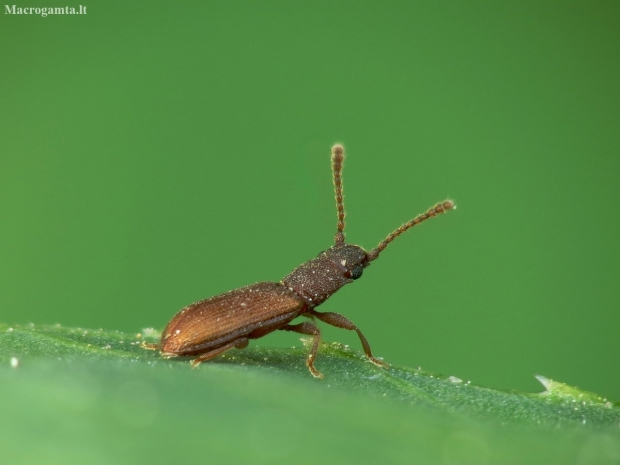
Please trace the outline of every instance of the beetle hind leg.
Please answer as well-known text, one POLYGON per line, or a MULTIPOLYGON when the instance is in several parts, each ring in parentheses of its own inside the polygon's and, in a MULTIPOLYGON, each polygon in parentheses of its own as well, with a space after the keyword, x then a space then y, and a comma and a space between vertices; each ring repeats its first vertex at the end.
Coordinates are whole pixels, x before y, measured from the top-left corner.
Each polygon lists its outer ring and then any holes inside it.
POLYGON ((356 331, 361 342, 365 353, 369 360, 376 365, 385 368, 389 368, 388 364, 378 359, 373 356, 368 341, 356 325, 347 318, 337 313, 330 312, 320 313, 310 309, 310 314, 315 316, 320 320, 328 324, 339 328, 356 331))
POLYGON ((240 349, 247 347, 249 342, 248 338, 239 338, 228 343, 222 346, 202 354, 198 357, 190 362, 192 367, 197 367, 201 363, 208 360, 212 359, 226 351, 234 347, 240 349))
POLYGON ((296 332, 301 334, 313 336, 313 344, 306 360, 306 364, 312 375, 316 378, 324 379, 324 375, 314 367, 314 361, 316 357, 320 340, 320 331, 318 327, 309 322, 300 323, 300 324, 290 325, 289 324, 279 329, 286 331, 296 332))
POLYGON ((144 349, 149 350, 157 350, 161 347, 160 343, 148 343, 144 341, 141 341, 143 342, 139 345, 144 349))

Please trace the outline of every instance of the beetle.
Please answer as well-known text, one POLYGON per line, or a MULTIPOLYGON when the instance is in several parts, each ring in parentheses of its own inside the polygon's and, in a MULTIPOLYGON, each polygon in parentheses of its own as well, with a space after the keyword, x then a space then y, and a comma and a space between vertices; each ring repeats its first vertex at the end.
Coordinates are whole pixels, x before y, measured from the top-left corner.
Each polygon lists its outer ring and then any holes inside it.
POLYGON ((314 365, 320 339, 320 329, 313 323, 314 318, 335 327, 356 331, 366 356, 373 363, 381 367, 388 367, 386 363, 373 356, 368 341, 357 326, 345 316, 331 312, 319 312, 315 309, 343 286, 360 278, 364 271, 395 238, 414 226, 430 218, 455 208, 454 203, 450 200, 443 201, 399 227, 390 234, 373 249, 367 253, 361 246, 345 243, 345 213, 343 199, 342 172, 345 151, 341 145, 335 145, 332 149, 331 161, 337 211, 337 229, 333 246, 293 270, 279 282, 260 282, 194 303, 180 310, 165 327, 159 344, 145 344, 146 348, 159 349, 164 357, 194 356, 191 365, 196 366, 233 348, 241 349, 247 347, 250 339, 257 339, 277 330, 290 331, 313 337, 313 342, 306 360, 307 367, 314 377, 324 378, 314 365), (299 316, 309 317, 312 322, 289 324, 299 316))

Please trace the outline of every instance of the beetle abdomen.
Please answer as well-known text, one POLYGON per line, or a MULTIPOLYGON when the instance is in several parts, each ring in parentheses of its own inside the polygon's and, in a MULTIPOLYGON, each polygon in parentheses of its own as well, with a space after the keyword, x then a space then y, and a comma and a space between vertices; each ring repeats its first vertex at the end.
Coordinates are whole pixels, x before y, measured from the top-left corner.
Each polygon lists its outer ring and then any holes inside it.
POLYGON ((163 353, 171 355, 191 355, 215 348, 241 337, 258 337, 281 327, 296 317, 303 311, 305 304, 301 298, 281 283, 269 282, 260 282, 191 304, 180 311, 169 323, 162 334, 161 349, 163 353))

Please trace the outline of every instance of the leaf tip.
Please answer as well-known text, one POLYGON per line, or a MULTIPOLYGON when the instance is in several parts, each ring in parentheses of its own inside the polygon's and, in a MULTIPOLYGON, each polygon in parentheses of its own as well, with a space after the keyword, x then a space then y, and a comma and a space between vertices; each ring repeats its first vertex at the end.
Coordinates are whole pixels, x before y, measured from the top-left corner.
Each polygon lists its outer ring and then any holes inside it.
POLYGON ((587 403, 592 404, 601 404, 606 405, 607 399, 601 397, 597 395, 566 384, 561 382, 556 381, 540 375, 534 375, 546 390, 539 394, 545 395, 549 395, 552 397, 565 399, 574 402, 578 402, 584 405, 587 403))
POLYGON ((551 390, 553 385, 553 381, 550 379, 544 376, 540 375, 535 375, 535 377, 543 386, 547 391, 551 390))

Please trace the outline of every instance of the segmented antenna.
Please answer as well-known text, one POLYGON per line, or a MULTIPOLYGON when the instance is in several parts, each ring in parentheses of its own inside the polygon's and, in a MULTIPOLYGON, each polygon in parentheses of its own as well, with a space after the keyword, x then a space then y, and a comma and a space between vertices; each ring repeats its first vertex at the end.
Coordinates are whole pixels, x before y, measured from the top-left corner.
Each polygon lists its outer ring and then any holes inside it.
POLYGON ((390 234, 382 241, 378 245, 376 248, 368 252, 368 260, 370 261, 374 260, 379 256, 380 252, 384 250, 390 242, 403 233, 414 226, 428 219, 456 208, 454 202, 450 200, 445 201, 437 204, 426 212, 417 216, 413 219, 398 228, 390 234))
POLYGON ((345 239, 344 231, 345 225, 344 218, 345 220, 345 214, 343 200, 343 192, 341 175, 344 159, 344 148, 340 145, 335 145, 332 149, 332 155, 331 159, 332 163, 333 180, 335 191, 335 195, 337 210, 338 221, 337 226, 337 232, 335 236, 335 244, 344 243, 345 239))

